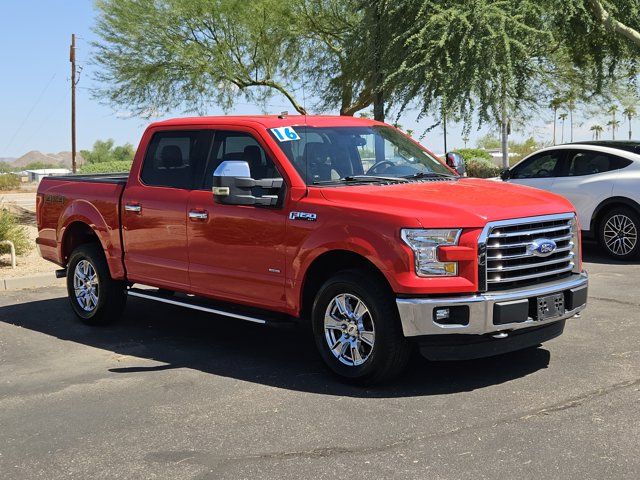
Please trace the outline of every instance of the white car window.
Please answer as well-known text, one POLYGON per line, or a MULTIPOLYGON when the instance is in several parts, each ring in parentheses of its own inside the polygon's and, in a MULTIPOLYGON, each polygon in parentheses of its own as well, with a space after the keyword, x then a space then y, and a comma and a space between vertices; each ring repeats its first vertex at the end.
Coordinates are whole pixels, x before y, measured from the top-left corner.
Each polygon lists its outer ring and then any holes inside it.
POLYGON ((562 157, 562 153, 558 151, 553 151, 551 152, 543 152, 533 157, 513 168, 511 175, 511 179, 544 178, 549 178, 554 176, 559 161, 562 157))
POLYGON ((595 151, 576 151, 569 153, 568 162, 567 176, 581 176, 597 174, 619 169, 624 168, 632 162, 626 159, 595 151))

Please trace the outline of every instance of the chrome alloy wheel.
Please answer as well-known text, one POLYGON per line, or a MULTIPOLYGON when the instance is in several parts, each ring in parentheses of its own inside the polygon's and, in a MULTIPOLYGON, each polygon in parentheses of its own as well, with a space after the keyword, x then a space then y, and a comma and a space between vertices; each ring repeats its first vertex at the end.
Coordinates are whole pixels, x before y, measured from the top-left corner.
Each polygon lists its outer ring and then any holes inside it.
POLYGON ((607 247, 610 251, 616 255, 627 255, 636 247, 638 234, 637 229, 632 219, 625 215, 621 214, 617 214, 608 219, 604 227, 604 240, 607 247))
POLYGON ((329 304, 325 313, 324 324, 325 338, 331 352, 340 362, 348 366, 358 366, 365 363, 373 351, 375 339, 375 330, 373 318, 366 304, 353 294, 341 294, 334 297, 329 304))
POLYGON ((74 273, 74 288, 76 300, 82 309, 86 312, 91 312, 97 308, 99 297, 99 288, 97 274, 92 264, 86 260, 81 260, 76 265, 74 273))

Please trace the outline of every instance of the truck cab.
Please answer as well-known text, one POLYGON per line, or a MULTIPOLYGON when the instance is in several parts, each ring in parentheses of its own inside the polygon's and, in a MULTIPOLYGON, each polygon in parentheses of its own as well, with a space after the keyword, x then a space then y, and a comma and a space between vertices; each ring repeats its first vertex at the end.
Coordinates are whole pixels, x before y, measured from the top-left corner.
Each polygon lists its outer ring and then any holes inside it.
POLYGON ((537 345, 562 333, 565 322, 586 306, 587 276, 581 265, 580 232, 572 205, 561 197, 531 188, 463 177, 422 146, 391 126, 370 120, 347 117, 283 116, 203 117, 170 120, 150 125, 144 133, 128 176, 73 176, 44 179, 38 191, 39 248, 42 256, 61 266, 60 275, 66 275, 71 307, 87 323, 108 323, 121 315, 129 295, 269 325, 310 324, 316 346, 327 366, 341 377, 359 383, 379 382, 399 374, 416 347, 429 359, 466 359, 496 354, 537 345))

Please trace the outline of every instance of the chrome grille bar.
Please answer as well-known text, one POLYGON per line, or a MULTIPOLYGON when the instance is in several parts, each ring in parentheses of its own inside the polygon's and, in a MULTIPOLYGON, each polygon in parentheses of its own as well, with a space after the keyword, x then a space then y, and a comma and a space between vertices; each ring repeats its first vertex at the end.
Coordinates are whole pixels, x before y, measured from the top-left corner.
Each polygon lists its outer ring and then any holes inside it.
POLYGON ((572 251, 568 256, 552 260, 542 262, 526 264, 512 266, 502 267, 504 266, 489 268, 486 270, 489 272, 499 272, 508 271, 525 270, 530 268, 534 268, 544 266, 552 265, 560 263, 565 263, 569 262, 573 260, 574 256, 572 251))
POLYGON ((484 229, 479 240, 479 286, 483 291, 508 289, 545 282, 568 275, 576 268, 576 258, 579 254, 579 246, 577 240, 577 234, 574 230, 576 224, 574 214, 569 213, 491 222, 484 229), (553 240, 557 247, 550 253, 535 251, 533 240, 553 240))
MULTIPOLYGON (((488 243, 487 248, 491 249, 514 248, 518 248, 525 247, 529 245, 533 239, 523 242, 515 243, 489 244, 488 243)), ((551 236, 545 237, 553 240, 557 242, 571 240, 572 235, 568 235, 560 237, 553 237, 551 236)))

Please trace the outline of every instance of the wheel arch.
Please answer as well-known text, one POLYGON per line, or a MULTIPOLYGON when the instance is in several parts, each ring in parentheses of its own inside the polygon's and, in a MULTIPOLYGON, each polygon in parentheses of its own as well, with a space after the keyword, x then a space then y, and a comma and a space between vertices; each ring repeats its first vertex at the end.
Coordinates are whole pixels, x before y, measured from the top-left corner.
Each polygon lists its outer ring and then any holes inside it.
POLYGON ((605 200, 598 205, 592 215, 589 227, 590 233, 596 237, 598 234, 599 224, 602 218, 606 213, 614 208, 623 207, 631 208, 636 214, 640 215, 640 204, 633 200, 627 197, 615 196, 617 197, 611 197, 605 200))
POLYGON ((61 258, 66 265, 72 252, 81 245, 89 243, 97 243, 104 251, 104 248, 97 233, 93 230, 89 224, 80 220, 75 220, 66 225, 60 244, 60 250, 61 258))
POLYGON ((307 269, 304 276, 300 293, 300 319, 310 318, 311 310, 316 293, 323 283, 333 275, 340 271, 349 270, 359 270, 371 275, 382 283, 391 295, 393 291, 391 285, 381 270, 374 264, 364 256, 349 250, 336 249, 338 250, 330 250, 321 254, 314 259, 307 269))

